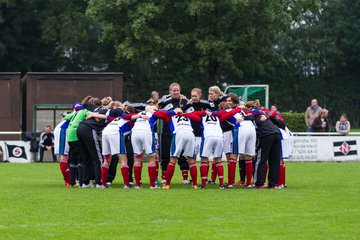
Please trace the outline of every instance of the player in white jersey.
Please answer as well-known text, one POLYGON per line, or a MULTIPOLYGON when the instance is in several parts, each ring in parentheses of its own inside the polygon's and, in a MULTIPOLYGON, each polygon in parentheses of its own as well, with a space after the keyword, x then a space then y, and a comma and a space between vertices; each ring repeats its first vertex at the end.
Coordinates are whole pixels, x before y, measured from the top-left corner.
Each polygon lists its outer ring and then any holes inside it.
POLYGON ((187 117, 196 122, 201 122, 202 134, 202 141, 200 149, 201 164, 200 168, 201 178, 201 188, 205 188, 208 173, 209 159, 210 155, 213 154, 215 165, 216 163, 216 171, 219 177, 220 187, 222 190, 224 187, 223 176, 224 171, 222 163, 223 143, 223 132, 220 125, 220 120, 217 116, 212 116, 210 112, 202 111, 195 111, 195 112, 181 115, 187 117))
POLYGON ((130 118, 135 114, 122 114, 122 116, 116 118, 112 121, 103 129, 102 134, 102 153, 104 161, 102 165, 101 171, 102 175, 102 186, 107 187, 107 179, 112 155, 117 155, 121 164, 121 171, 123 178, 124 184, 124 188, 130 188, 129 177, 129 167, 127 161, 124 137, 125 134, 131 132, 130 118))
MULTIPOLYGON (((227 120, 235 125, 233 133, 233 153, 230 159, 237 159, 240 154, 240 159, 244 159, 246 166, 246 181, 245 185, 247 188, 251 188, 252 180, 253 165, 252 160, 255 155, 256 151, 256 131, 255 126, 251 120, 252 117, 251 112, 237 108, 229 112, 212 113, 218 116, 221 116, 221 120, 227 120)), ((234 182, 235 178, 235 169, 232 169, 232 172, 228 174, 231 175, 231 179, 229 179, 228 187, 233 187, 234 182)))
POLYGON ((166 176, 166 183, 163 189, 169 189, 170 187, 171 180, 173 176, 176 163, 181 154, 187 158, 189 165, 190 169, 190 173, 193 181, 193 188, 197 190, 197 174, 195 158, 195 138, 191 124, 190 119, 184 116, 178 115, 177 114, 182 112, 181 108, 177 108, 173 111, 160 111, 156 113, 165 115, 158 117, 163 119, 165 123, 168 123, 171 132, 173 136, 172 139, 170 155, 170 161, 167 167, 166 176))
POLYGON ((147 106, 145 110, 137 115, 138 117, 135 122, 131 132, 131 142, 133 146, 134 156, 134 168, 135 188, 140 188, 141 184, 142 160, 143 152, 147 153, 148 159, 148 171, 150 182, 150 188, 153 189, 159 188, 155 184, 156 179, 157 175, 157 169, 155 160, 156 154, 156 144, 154 130, 154 126, 156 122, 157 118, 155 111, 157 108, 154 106, 147 106))
POLYGON ((58 156, 59 156, 59 161, 60 169, 62 173, 65 182, 65 186, 69 187, 70 185, 70 172, 68 164, 68 158, 69 146, 66 137, 66 131, 68 127, 69 123, 68 121, 64 120, 63 120, 55 127, 54 132, 54 154, 58 156))

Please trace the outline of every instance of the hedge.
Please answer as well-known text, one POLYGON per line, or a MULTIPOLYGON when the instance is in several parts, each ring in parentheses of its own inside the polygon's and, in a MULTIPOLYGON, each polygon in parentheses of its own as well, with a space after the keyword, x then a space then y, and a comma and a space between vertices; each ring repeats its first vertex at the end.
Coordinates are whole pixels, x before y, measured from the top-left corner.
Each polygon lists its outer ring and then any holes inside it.
POLYGON ((305 132, 306 130, 306 126, 304 118, 304 113, 290 112, 283 112, 282 115, 286 125, 292 132, 305 132))

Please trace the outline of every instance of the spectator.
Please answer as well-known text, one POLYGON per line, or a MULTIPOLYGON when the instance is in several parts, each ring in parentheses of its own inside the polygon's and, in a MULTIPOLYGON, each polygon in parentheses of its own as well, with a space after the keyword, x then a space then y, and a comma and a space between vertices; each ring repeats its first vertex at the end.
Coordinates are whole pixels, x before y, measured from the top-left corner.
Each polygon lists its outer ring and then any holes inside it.
POLYGON ((40 157, 39 162, 43 162, 44 151, 46 151, 48 150, 52 152, 53 159, 53 163, 57 161, 56 157, 54 153, 54 135, 51 131, 51 125, 49 124, 48 123, 45 127, 44 131, 40 134, 39 147, 39 151, 40 157))
POLYGON ((350 122, 349 122, 346 114, 344 113, 340 115, 340 117, 339 121, 336 122, 336 132, 343 133, 341 134, 348 135, 350 131, 350 122))
POLYGON ((320 105, 319 107, 317 99, 312 99, 311 104, 306 110, 305 115, 305 121, 307 128, 307 132, 311 132, 313 131, 312 126, 313 122, 315 118, 319 117, 321 109, 320 105))
POLYGON ((328 110, 324 109, 321 109, 320 114, 320 116, 319 116, 313 120, 312 127, 313 132, 329 132, 328 115, 328 110))

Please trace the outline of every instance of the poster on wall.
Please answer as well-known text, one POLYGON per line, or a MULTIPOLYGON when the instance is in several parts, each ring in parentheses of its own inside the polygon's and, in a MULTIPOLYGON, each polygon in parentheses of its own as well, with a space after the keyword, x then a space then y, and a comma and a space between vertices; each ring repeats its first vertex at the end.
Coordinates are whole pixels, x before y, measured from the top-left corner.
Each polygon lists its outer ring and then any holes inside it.
POLYGON ((2 152, 2 159, 4 162, 19 163, 30 163, 31 161, 30 148, 30 142, 20 141, 0 141, 0 148, 2 152))

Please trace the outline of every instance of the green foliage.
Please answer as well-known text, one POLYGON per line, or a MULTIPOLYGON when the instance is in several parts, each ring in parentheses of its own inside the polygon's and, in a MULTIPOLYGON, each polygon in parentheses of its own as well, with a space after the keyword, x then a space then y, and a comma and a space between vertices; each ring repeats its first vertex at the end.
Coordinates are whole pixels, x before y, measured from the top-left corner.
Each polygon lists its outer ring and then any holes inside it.
POLYGON ((360 83, 358 79, 360 72, 360 44, 360 5, 359 1, 332 1, 322 0, 319 11, 311 11, 303 14, 302 21, 298 21, 279 43, 279 54, 285 58, 283 63, 272 63, 267 66, 266 77, 257 77, 260 81, 271 83, 271 101, 278 104, 279 108, 285 111, 292 110, 300 112, 304 111, 309 104, 311 99, 317 98, 321 107, 329 109, 331 121, 334 123, 342 112, 348 113, 352 126, 360 126, 360 83))
POLYGON ((39 0, 27 1, 6 0, 0 2, 0 71, 20 71, 24 73, 28 71, 85 71, 104 70, 110 66, 114 66, 114 54, 113 47, 106 46, 98 43, 100 32, 100 28, 85 15, 87 4, 87 0, 65 0, 43 1, 39 0))
POLYGON ((293 132, 302 132, 306 131, 306 126, 304 118, 304 113, 290 112, 283 112, 281 113, 283 117, 283 118, 285 121, 286 126, 293 132))
POLYGON ((319 0, 275 0, 271 1, 257 0, 208 1, 192 0, 177 1, 173 0, 116 0, 112 1, 100 0, 56 0, 48 1, 34 0, 30 1, 0 0, 0 71, 94 71, 122 71, 125 75, 125 85, 124 98, 133 101, 143 101, 148 98, 151 90, 156 90, 165 95, 170 82, 179 82, 185 95, 194 87, 200 87, 204 90, 213 85, 223 86, 231 84, 270 84, 270 101, 284 111, 304 112, 312 98, 318 98, 320 106, 329 109, 331 121, 335 123, 340 113, 345 112, 354 127, 360 126, 360 77, 360 2, 348 0, 341 1, 319 0))
MULTIPOLYGON (((264 1, 260 0, 250 1, 200 1, 196 0, 176 1, 133 1, 129 0, 113 1, 106 1, 90 0, 87 14, 103 28, 102 40, 115 45, 118 61, 129 63, 136 67, 132 69, 129 77, 136 88, 138 94, 142 95, 155 87, 166 88, 170 82, 180 82, 184 91, 188 93, 192 87, 199 87, 206 88, 212 85, 221 85, 225 82, 230 83, 237 83, 236 79, 243 79, 245 75, 252 75, 264 72, 264 65, 268 62, 278 62, 282 57, 275 52, 273 46, 279 38, 289 27, 294 13, 288 10, 288 3, 283 1, 264 1)), ((297 3, 293 2, 294 6, 299 7, 297 3)), ((135 92, 131 87, 129 91, 135 92)))
POLYGON ((357 239, 360 234, 359 223, 359 179, 360 163, 286 163, 288 189, 267 190, 245 189, 241 187, 220 190, 213 184, 204 190, 193 190, 190 185, 182 185, 181 174, 177 166, 170 191, 148 189, 147 163, 143 167, 143 189, 122 189, 119 172, 112 189, 84 189, 64 187, 58 164, 6 164, 2 163, 0 169, 1 182, 0 233, 1 239, 65 239, 160 239, 310 239, 357 239), (338 179, 342 179, 341 185, 338 179))

